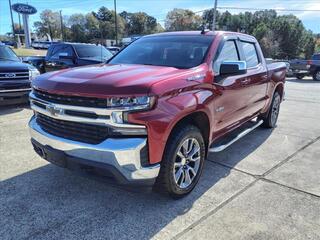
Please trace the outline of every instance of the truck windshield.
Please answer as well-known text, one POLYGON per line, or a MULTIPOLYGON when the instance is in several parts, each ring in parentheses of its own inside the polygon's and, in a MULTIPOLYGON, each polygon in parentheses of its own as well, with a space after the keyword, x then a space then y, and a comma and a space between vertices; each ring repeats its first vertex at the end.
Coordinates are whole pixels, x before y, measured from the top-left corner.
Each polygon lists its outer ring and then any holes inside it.
POLYGON ((80 59, 81 58, 92 58, 100 60, 101 58, 104 62, 105 61, 111 58, 113 55, 111 52, 104 47, 103 46, 89 45, 74 45, 75 49, 80 59))
POLYGON ((4 46, 0 46, 0 61, 6 61, 4 60, 15 61, 20 61, 19 59, 13 51, 8 47, 4 46))
POLYGON ((131 44, 109 61, 110 64, 140 64, 145 65, 166 66, 184 69, 194 67, 200 65, 203 61, 207 51, 213 39, 213 36, 205 36, 199 34, 199 36, 182 35, 180 36, 155 36, 140 38, 131 44))

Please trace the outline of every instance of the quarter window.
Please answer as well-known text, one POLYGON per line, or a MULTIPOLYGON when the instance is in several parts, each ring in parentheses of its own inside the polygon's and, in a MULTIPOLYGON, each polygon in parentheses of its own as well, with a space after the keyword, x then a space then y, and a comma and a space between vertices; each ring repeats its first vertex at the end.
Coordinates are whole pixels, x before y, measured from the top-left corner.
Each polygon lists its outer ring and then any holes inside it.
POLYGON ((252 43, 246 42, 242 42, 241 41, 244 54, 245 60, 247 64, 248 69, 249 68, 257 66, 259 63, 259 61, 256 49, 254 44, 252 43))
POLYGON ((220 66, 223 61, 239 61, 239 57, 236 45, 234 41, 233 40, 231 41, 226 41, 224 44, 218 57, 215 61, 213 67, 215 73, 219 73, 220 69, 220 66))

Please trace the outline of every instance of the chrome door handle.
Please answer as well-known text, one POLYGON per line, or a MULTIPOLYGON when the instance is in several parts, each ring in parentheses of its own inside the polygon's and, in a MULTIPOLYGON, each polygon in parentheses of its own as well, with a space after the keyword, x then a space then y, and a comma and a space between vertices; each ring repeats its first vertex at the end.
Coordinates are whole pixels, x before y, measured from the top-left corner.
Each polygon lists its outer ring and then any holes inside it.
POLYGON ((251 81, 250 80, 249 78, 244 78, 246 79, 242 79, 241 82, 243 84, 247 84, 251 81))

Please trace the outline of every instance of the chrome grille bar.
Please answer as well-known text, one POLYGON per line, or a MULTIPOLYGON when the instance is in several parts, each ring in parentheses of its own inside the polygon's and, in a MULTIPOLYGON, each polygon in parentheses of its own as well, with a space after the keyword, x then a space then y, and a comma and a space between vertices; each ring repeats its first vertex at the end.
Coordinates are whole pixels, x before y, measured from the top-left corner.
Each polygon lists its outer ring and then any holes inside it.
POLYGON ((110 109, 87 107, 68 105, 59 104, 55 103, 51 103, 37 97, 31 92, 29 95, 31 108, 35 111, 55 119, 83 123, 99 125, 104 125, 113 127, 118 128, 129 128, 134 129, 132 128, 146 129, 146 127, 142 125, 130 124, 122 124, 114 123, 111 118, 111 114, 115 111, 120 112, 118 111, 123 111, 126 109, 110 109), (80 113, 89 114, 93 114, 97 115, 97 118, 92 118, 69 114, 73 111, 76 111, 80 113))

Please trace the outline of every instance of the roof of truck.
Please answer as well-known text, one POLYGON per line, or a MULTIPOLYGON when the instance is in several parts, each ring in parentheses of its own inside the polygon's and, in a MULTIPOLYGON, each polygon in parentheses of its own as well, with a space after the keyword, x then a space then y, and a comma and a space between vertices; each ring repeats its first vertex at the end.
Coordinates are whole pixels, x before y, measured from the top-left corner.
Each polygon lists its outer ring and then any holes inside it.
POLYGON ((146 36, 178 36, 182 35, 197 36, 195 35, 203 36, 207 36, 226 35, 236 35, 254 39, 254 37, 250 35, 238 32, 222 31, 214 31, 206 30, 204 31, 182 31, 168 32, 158 33, 146 36))

